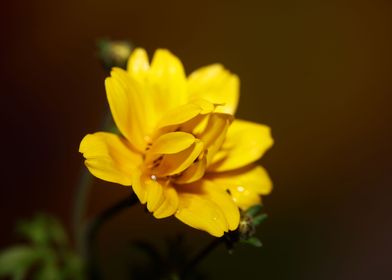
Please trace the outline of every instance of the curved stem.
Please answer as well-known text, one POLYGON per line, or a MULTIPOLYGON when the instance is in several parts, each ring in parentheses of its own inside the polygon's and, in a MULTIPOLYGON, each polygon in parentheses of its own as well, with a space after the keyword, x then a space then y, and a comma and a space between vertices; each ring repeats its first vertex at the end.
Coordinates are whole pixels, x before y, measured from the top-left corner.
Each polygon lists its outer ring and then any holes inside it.
POLYGON ((102 213, 93 219, 88 225, 85 232, 85 246, 87 262, 87 269, 88 279, 92 279, 97 280, 102 278, 100 274, 97 255, 97 236, 100 229, 104 224, 114 216, 119 213, 123 210, 129 208, 137 203, 138 199, 135 193, 132 193, 130 197, 120 201, 111 207, 102 212, 102 213))
POLYGON ((196 266, 208 255, 216 248, 222 243, 225 241, 224 237, 220 237, 222 238, 216 238, 210 243, 192 259, 183 270, 181 273, 180 278, 181 279, 185 278, 186 275, 196 266))

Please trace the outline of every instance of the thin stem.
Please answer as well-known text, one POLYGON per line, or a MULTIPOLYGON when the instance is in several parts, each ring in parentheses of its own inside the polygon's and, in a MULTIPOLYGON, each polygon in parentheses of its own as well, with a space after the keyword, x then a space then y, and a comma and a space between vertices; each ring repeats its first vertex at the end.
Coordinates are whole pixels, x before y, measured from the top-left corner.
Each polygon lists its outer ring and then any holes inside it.
POLYGON ((119 213, 123 210, 131 207, 137 203, 138 199, 134 192, 130 197, 120 201, 111 207, 102 212, 102 213, 93 219, 88 225, 86 229, 85 236, 85 242, 87 258, 87 267, 88 279, 93 280, 97 280, 102 279, 99 269, 98 258, 97 254, 98 250, 97 241, 97 236, 101 227, 109 220, 114 216, 119 213))
POLYGON ((186 275, 195 267, 207 256, 216 248, 222 243, 225 241, 224 237, 220 237, 222 238, 216 238, 210 243, 192 259, 183 270, 181 274, 181 279, 185 278, 186 275))
MULTIPOLYGON (((83 243, 84 214, 85 215, 88 203, 88 196, 91 190, 94 181, 93 177, 86 167, 83 167, 82 173, 79 180, 76 190, 74 200, 74 205, 72 209, 72 223, 74 236, 77 249, 81 255, 85 255, 83 243)), ((110 111, 107 112, 102 120, 101 126, 102 130, 107 130, 113 127, 113 122, 110 111)))
POLYGON ((86 168, 84 168, 77 187, 75 196, 72 219, 76 247, 81 255, 84 255, 83 248, 83 220, 85 212, 86 212, 88 195, 92 186, 93 181, 93 177, 86 168))

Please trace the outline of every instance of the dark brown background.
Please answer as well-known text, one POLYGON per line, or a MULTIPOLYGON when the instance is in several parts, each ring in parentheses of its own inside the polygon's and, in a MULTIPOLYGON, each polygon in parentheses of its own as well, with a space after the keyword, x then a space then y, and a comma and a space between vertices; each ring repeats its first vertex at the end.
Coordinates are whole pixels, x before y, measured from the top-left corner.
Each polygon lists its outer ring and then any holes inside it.
MULTIPOLYGON (((271 125, 276 144, 261 162, 269 170, 275 185, 273 193, 264 200, 270 218, 261 228, 260 236, 265 246, 260 250, 244 246, 230 256, 221 248, 201 265, 215 279, 235 279, 252 274, 258 279, 391 279, 392 224, 391 219, 391 119, 392 13, 390 1, 242 1, 236 2, 188 1, 115 1, 71 0, 67 1, 35 0, 31 1, 4 1, 0 7, 1 35, 0 57, 1 85, 1 134, 0 249, 17 241, 13 229, 16 219, 30 216, 37 211, 48 211, 60 217, 69 226, 72 198, 82 165, 82 158, 78 151, 79 142, 86 133, 97 130, 106 106, 103 82, 105 75, 95 55, 95 43, 98 38, 130 39, 152 53, 157 47, 167 47, 181 58, 188 72, 209 63, 221 62, 241 77, 242 93, 238 116, 271 125)), ((110 279, 122 279, 124 267, 117 257, 124 253, 124 244, 133 238, 145 235, 158 243, 164 236, 185 230, 195 249, 210 239, 203 233, 192 230, 172 219, 157 222, 137 208, 121 215, 105 227, 101 236, 103 256, 108 273, 114 273, 110 279)), ((90 213, 96 213, 128 193, 119 186, 99 182, 93 188, 90 213)))

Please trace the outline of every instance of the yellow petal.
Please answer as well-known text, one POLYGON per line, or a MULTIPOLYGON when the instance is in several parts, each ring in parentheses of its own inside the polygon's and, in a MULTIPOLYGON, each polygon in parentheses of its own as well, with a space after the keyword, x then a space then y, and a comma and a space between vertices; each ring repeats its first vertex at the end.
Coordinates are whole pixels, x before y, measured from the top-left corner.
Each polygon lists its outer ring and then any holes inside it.
POLYGON ((218 113, 214 113, 209 116, 208 122, 204 131, 200 134, 199 138, 203 141, 206 149, 208 150, 207 155, 207 165, 211 164, 213 158, 216 153, 222 145, 225 139, 228 128, 231 122, 233 117, 228 114, 218 113))
POLYGON ((192 183, 202 178, 205 172, 207 164, 207 160, 205 156, 204 158, 195 162, 182 173, 179 177, 173 179, 176 184, 185 184, 192 183))
POLYGON ((172 154, 177 153, 184 150, 189 147, 195 142, 195 138, 192 134, 178 131, 179 132, 172 132, 164 134, 157 139, 152 146, 149 153, 158 154, 172 154))
POLYGON ((137 169, 142 160, 140 155, 132 150, 127 144, 125 140, 118 136, 110 133, 98 132, 98 133, 86 135, 81 142, 79 150, 83 155, 86 158, 85 163, 90 172, 95 176, 103 180, 128 186, 132 185, 132 172, 137 169))
POLYGON ((237 229, 240 219, 240 215, 239 210, 237 206, 234 202, 230 195, 224 190, 223 190, 212 182, 204 179, 201 183, 204 185, 204 190, 208 197, 214 201, 220 208, 224 213, 228 226, 228 230, 233 230, 237 229))
POLYGON ((234 230, 238 227, 240 215, 237 207, 230 196, 223 190, 219 187, 208 181, 200 181, 196 183, 188 185, 182 185, 177 188, 180 200, 178 209, 176 216, 178 219, 192 227, 206 231, 212 235, 218 237, 222 236, 226 232, 230 230, 234 230))
POLYGON ((195 138, 195 143, 188 148, 178 153, 174 154, 170 154, 164 155, 161 162, 157 168, 152 169, 152 173, 160 177, 174 175, 179 174, 191 165, 199 156, 203 150, 203 143, 195 138))
POLYGON ((135 172, 135 176, 133 178, 133 188, 141 203, 143 204, 147 203, 147 209, 151 212, 155 211, 160 205, 163 201, 164 197, 163 196, 163 189, 160 183, 145 174, 141 173, 140 170, 137 172, 135 172))
POLYGON ((149 119, 146 119, 145 106, 142 97, 143 92, 138 86, 137 80, 131 80, 131 77, 124 71, 116 67, 112 72, 112 77, 106 79, 105 83, 109 105, 115 122, 121 132, 135 148, 142 152, 145 148, 146 143, 145 139, 148 134, 146 130, 147 126, 146 123, 149 119))
POLYGON ((270 193, 272 189, 272 182, 266 170, 260 166, 251 165, 249 166, 231 171, 207 174, 207 178, 224 189, 229 190, 235 202, 241 209, 245 210, 251 206, 260 203, 260 195, 266 195, 270 193))
POLYGON ((178 208, 179 200, 177 192, 170 184, 164 184, 163 186, 164 194, 163 192, 164 197, 164 201, 161 204, 155 211, 153 214, 155 218, 159 218, 157 219, 168 217, 172 215, 176 212, 178 208))
POLYGON ((147 203, 147 209, 151 212, 153 212, 154 217, 159 218, 164 218, 173 215, 177 211, 178 207, 178 198, 177 191, 169 183, 169 181, 158 180, 150 178, 146 175, 139 172, 138 177, 133 180, 133 188, 138 197, 142 204, 147 203))
POLYGON ((134 173, 133 171, 132 178, 132 188, 142 204, 146 203, 147 199, 146 190, 145 186, 144 188, 143 180, 145 180, 145 177, 141 177, 143 176, 140 169, 136 169, 134 173))
POLYGON ((199 230, 203 230, 216 237, 221 237, 228 228, 223 214, 221 209, 219 209, 217 205, 211 201, 194 194, 189 194, 185 193, 179 195, 179 209, 175 215, 177 219, 190 226, 199 230))
MULTIPOLYGON (((148 114, 144 115, 144 124, 147 132, 151 132, 155 127, 158 120, 161 116, 163 112, 162 108, 160 106, 158 98, 155 93, 154 89, 149 80, 150 66, 147 53, 144 49, 140 48, 136 48, 131 54, 128 61, 127 70, 128 74, 131 76, 131 80, 135 82, 135 87, 139 90, 140 94, 140 98, 143 100, 144 112, 148 114)), ((133 106, 131 109, 134 110, 133 106)))
POLYGON ((237 107, 239 96, 239 80, 237 76, 224 69, 222 65, 218 64, 214 64, 209 66, 203 67, 197 70, 190 75, 188 79, 188 90, 190 98, 202 98, 215 104, 225 104, 217 108, 217 112, 232 114, 234 114, 237 107))
POLYGON ((150 179, 146 179, 145 181, 144 179, 144 188, 146 189, 147 201, 147 209, 151 212, 153 212, 163 203, 164 199, 163 189, 161 184, 155 180, 150 179))
POLYGON ((209 166, 209 170, 214 171, 222 171, 231 170, 245 166, 259 159, 273 144, 273 140, 271 136, 270 128, 267 126, 251 122, 240 120, 234 120, 234 121, 229 128, 227 134, 226 139, 218 155, 214 158, 211 166, 209 166))
POLYGON ((147 203, 147 209, 151 212, 153 212, 154 217, 159 218, 163 218, 168 217, 174 214, 177 210, 179 201, 178 197, 177 192, 169 183, 161 180, 158 181, 140 173, 139 169, 135 174, 132 186, 141 203, 143 204, 147 203))
POLYGON ((214 110, 214 105, 204 100, 194 100, 193 102, 182 105, 172 109, 165 113, 157 125, 157 129, 161 129, 163 128, 172 126, 172 130, 175 129, 173 126, 183 124, 191 120, 196 117, 200 114, 208 114, 214 110))
POLYGON ((141 48, 137 48, 132 51, 132 52, 128 60, 127 66, 127 70, 131 75, 145 77, 145 76, 148 71, 150 67, 149 65, 148 56, 145 50, 141 48))
POLYGON ((178 107, 171 110, 164 115, 159 122, 157 126, 159 128, 168 127, 166 126, 171 126, 183 123, 199 115, 202 110, 201 107, 196 104, 192 103, 190 103, 178 107))
POLYGON ((167 50, 163 49, 158 49, 154 55, 149 72, 149 81, 152 91, 160 110, 164 112, 173 108, 186 103, 187 99, 187 93, 186 76, 181 61, 167 50))

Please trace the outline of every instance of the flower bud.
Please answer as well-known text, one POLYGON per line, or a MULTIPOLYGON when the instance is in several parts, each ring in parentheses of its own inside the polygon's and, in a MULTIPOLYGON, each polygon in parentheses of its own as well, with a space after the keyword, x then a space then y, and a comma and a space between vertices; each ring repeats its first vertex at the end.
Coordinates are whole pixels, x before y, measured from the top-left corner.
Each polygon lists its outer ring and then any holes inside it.
POLYGON ((108 72, 113 67, 126 68, 127 62, 132 50, 132 44, 127 41, 112 41, 107 39, 103 39, 98 42, 98 46, 99 56, 105 68, 108 72))

